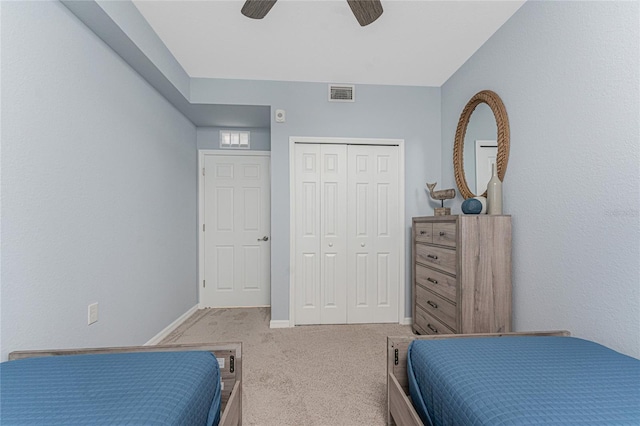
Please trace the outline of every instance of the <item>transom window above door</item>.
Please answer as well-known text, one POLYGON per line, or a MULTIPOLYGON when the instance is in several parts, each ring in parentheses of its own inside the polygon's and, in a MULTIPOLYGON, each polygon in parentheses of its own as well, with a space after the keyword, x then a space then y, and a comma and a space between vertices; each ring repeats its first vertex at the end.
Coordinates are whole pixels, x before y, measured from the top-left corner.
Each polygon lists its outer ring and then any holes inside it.
POLYGON ((250 149, 250 132, 248 131, 220 130, 220 148, 243 149, 250 149))

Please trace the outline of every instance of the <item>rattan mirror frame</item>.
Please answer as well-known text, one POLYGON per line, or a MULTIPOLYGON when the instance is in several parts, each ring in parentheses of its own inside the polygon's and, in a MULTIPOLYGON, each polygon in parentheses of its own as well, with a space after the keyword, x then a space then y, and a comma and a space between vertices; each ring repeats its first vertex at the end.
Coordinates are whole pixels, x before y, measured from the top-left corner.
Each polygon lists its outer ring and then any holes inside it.
MULTIPOLYGON (((475 197, 476 195, 472 193, 468 186, 464 171, 463 157, 464 141, 469 121, 473 112, 479 104, 484 103, 490 107, 495 117, 497 130, 497 158, 496 160, 498 176, 502 182, 506 172, 509 154, 510 144, 510 133, 508 116, 504 105, 501 99, 495 92, 488 90, 483 90, 474 95, 465 106, 460 116, 457 127, 455 136, 453 158, 455 179, 460 193, 464 199, 475 197)), ((478 194, 486 197, 486 190, 483 194, 478 194)))

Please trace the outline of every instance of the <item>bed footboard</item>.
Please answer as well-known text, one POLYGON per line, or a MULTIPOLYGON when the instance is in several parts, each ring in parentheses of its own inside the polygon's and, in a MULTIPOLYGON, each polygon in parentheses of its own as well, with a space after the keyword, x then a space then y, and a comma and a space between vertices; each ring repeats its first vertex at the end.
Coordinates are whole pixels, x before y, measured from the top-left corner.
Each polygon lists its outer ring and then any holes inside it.
POLYGON ((51 356, 119 353, 142 352, 197 351, 209 351, 215 355, 219 363, 222 388, 221 397, 221 419, 219 425, 224 426, 234 426, 242 424, 242 343, 238 342, 231 343, 201 344, 181 344, 101 348, 54 350, 18 351, 9 354, 9 361, 27 358, 51 356))
POLYGON ((403 389, 394 375, 388 374, 388 403, 389 407, 388 412, 388 423, 393 425, 395 420, 399 425, 412 426, 420 426, 424 425, 413 407, 410 399, 403 389))
POLYGON ((409 392, 407 374, 407 357, 408 347, 411 342, 419 338, 418 336, 411 336, 407 337, 387 337, 387 400, 388 404, 387 421, 388 425, 412 425, 419 426, 423 424, 414 408, 409 396, 409 392))
POLYGON ((430 340, 455 338, 517 336, 570 336, 569 331, 545 331, 541 332, 521 332, 499 333, 471 334, 433 335, 426 336, 387 337, 387 391, 388 413, 387 423, 391 425, 396 424, 402 426, 419 426, 423 424, 414 407, 409 396, 409 389, 407 373, 407 355, 409 344, 414 340, 430 340))

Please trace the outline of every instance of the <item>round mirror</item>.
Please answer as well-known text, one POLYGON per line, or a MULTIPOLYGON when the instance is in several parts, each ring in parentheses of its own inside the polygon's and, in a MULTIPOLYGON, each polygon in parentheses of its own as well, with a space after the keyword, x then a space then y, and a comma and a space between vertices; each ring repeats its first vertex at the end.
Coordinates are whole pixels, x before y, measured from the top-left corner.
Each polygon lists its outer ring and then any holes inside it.
POLYGON ((454 146, 454 170, 456 182, 461 195, 466 199, 481 195, 486 197, 486 186, 491 176, 491 164, 496 163, 498 176, 503 181, 506 170, 509 152, 509 125, 506 110, 499 96, 494 92, 486 90, 475 94, 462 111, 456 131, 454 146))

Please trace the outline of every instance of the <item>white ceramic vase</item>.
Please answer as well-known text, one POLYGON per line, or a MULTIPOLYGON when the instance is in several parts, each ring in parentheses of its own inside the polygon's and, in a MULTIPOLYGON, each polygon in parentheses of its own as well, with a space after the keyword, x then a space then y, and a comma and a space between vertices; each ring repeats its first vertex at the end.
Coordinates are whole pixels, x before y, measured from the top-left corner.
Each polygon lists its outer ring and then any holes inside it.
POLYGON ((492 177, 488 183, 487 190, 487 211, 489 215, 502 215, 502 183, 499 178, 497 174, 497 167, 495 163, 492 166, 492 177))
POLYGON ((486 214, 487 212, 487 200, 485 197, 481 196, 473 197, 478 200, 479 200, 482 206, 482 209, 479 214, 486 214))

